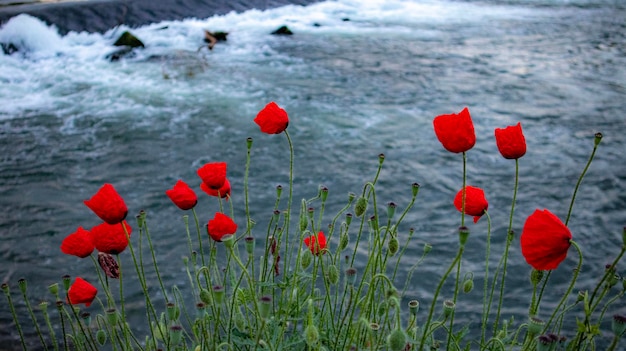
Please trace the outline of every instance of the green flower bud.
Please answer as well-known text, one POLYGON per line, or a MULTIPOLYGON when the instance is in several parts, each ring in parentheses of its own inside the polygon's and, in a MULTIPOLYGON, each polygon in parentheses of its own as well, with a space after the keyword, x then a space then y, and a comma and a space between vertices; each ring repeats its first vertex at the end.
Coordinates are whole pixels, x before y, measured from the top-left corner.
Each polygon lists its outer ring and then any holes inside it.
POLYGON ((301 263, 302 269, 306 269, 309 267, 312 262, 313 257, 311 251, 309 250, 304 250, 301 257, 301 263))
POLYGON ((105 345, 107 339, 107 335, 105 331, 101 329, 99 329, 96 333, 96 340, 99 346, 104 346, 104 343, 105 345))
POLYGON ((387 205, 387 215, 389 220, 390 220, 394 217, 397 206, 394 202, 389 202, 387 205))
POLYGON ((55 283, 48 286, 48 291, 52 294, 56 296, 58 301, 59 296, 59 287, 58 283, 55 283))
POLYGON ((531 272, 530 276, 530 280, 533 285, 534 286, 538 285, 541 281, 543 277, 544 273, 542 270, 538 270, 532 269, 531 272))
MULTIPOLYGON (((309 220, 305 214, 301 214, 299 218, 299 225, 300 231, 304 231, 306 230, 308 226, 309 220)), ((307 212, 308 214, 308 211, 307 212)))
POLYGON ((454 312, 455 308, 455 303, 451 300, 444 300, 443 305, 443 310, 445 319, 446 318, 450 317, 453 312, 454 312))
POLYGON ((332 265, 329 265, 327 269, 328 269, 327 275, 329 283, 335 285, 333 284, 337 284, 339 280, 339 272, 338 268, 334 265, 330 264, 332 265))
POLYGON ((408 304, 411 315, 415 317, 417 314, 419 310, 419 301, 417 300, 410 300, 408 304))
POLYGON ((378 222, 378 218, 374 215, 372 215, 369 219, 369 221, 368 222, 372 230, 377 231, 378 231, 379 227, 378 222))
POLYGON ((68 275, 63 275, 62 278, 64 288, 66 293, 69 289, 71 285, 71 277, 68 275))
POLYGON ((620 337, 623 335, 626 330, 626 316, 617 314, 613 316, 612 323, 612 330, 615 336, 620 337))
POLYGON ((459 227, 458 232, 459 230, 459 242, 461 246, 464 246, 467 241, 468 238, 470 233, 468 227, 462 226, 463 227, 459 227))
POLYGON ((118 321, 118 315, 116 309, 112 308, 105 311, 108 324, 111 326, 116 326, 118 321))
POLYGON ((361 217, 366 211, 368 206, 368 202, 366 198, 362 196, 357 199, 357 200, 355 204, 355 213, 357 217, 361 217))
POLYGON ((420 186, 418 183, 412 183, 412 194, 413 198, 415 198, 419 192, 420 186))
POLYGON ((349 243, 349 236, 347 232, 348 231, 341 233, 339 242, 338 249, 340 252, 347 248, 347 247, 349 243))
POLYGON ((351 267, 345 270, 346 277, 346 281, 348 285, 354 285, 356 281, 356 275, 357 271, 355 268, 351 267))
POLYGON ((528 321, 528 333, 533 336, 536 335, 540 334, 543 330, 545 323, 544 321, 536 317, 530 317, 528 321))
POLYGON ((18 280, 18 284, 19 288, 22 293, 22 294, 26 294, 27 288, 27 281, 23 278, 22 278, 18 280))
POLYGON ((599 132, 594 135, 594 145, 597 146, 598 146, 603 136, 602 133, 599 132))
POLYGON ((320 189, 320 193, 321 201, 324 202, 326 201, 328 194, 329 189, 327 187, 323 186, 320 189))
POLYGON ((153 328, 155 338, 159 341, 163 341, 167 338, 165 338, 166 328, 165 323, 161 322, 152 322, 152 330, 153 328))
POLYGON ((425 256, 432 251, 432 245, 429 243, 425 243, 423 248, 423 252, 424 256, 425 256))
POLYGON ((200 300, 207 305, 209 305, 212 303, 212 299, 211 292, 206 289, 201 289, 200 294, 200 300))
POLYGON ((315 349, 317 346, 320 337, 318 328, 314 325, 312 324, 308 324, 304 331, 304 337, 306 342, 308 346, 315 349))
POLYGON ((379 165, 382 165, 384 161, 385 157, 386 156, 382 153, 380 153, 378 157, 379 157, 379 165))
POLYGON ((473 273, 469 273, 465 275, 463 285, 463 291, 464 293, 468 293, 472 291, 474 287, 473 277, 473 273))
POLYGON ((270 296, 263 296, 260 298, 259 309, 259 314, 261 318, 266 319, 269 317, 272 306, 272 297, 270 296))
POLYGON ((171 303, 167 303, 166 308, 168 320, 173 321, 177 320, 179 316, 180 312, 180 311, 174 303, 170 302, 171 303))
POLYGON ((248 137, 246 140, 247 151, 248 150, 250 150, 252 146, 253 142, 253 138, 252 137, 248 137))
POLYGON ((38 306, 39 306, 39 307, 42 311, 47 312, 48 307, 49 303, 46 301, 41 301, 38 306))
POLYGON ((345 222, 347 226, 350 226, 353 216, 351 213, 347 213, 346 216, 345 222))
POLYGON ((172 346, 176 346, 181 343, 182 338, 182 334, 183 328, 178 325, 174 325, 169 328, 169 337, 170 343, 172 346))
POLYGON ((252 256, 254 252, 255 246, 255 238, 251 236, 247 236, 244 240, 247 253, 249 256, 252 256))
POLYGON ((397 238, 398 237, 392 236, 388 242, 388 251, 391 256, 395 255, 398 252, 399 248, 399 242, 397 238))
POLYGON ((217 285, 213 286, 213 295, 217 304, 221 304, 222 303, 224 299, 225 291, 224 287, 220 285, 217 285))
POLYGON ((399 328, 395 328, 387 338, 387 342, 389 350, 394 351, 403 351, 406 345, 406 336, 403 330, 399 328))

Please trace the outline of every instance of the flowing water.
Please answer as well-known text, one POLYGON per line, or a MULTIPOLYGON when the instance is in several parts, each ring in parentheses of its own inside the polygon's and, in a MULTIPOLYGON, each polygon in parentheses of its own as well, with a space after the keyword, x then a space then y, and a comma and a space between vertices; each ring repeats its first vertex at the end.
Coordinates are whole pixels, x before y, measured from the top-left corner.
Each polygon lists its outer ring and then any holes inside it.
MULTIPOLYGON (((99 221, 83 204, 104 182, 112 183, 126 201, 132 216, 142 209, 148 211, 151 232, 166 281, 185 286, 182 257, 188 253, 181 213, 163 193, 179 179, 189 182, 200 195, 195 170, 206 162, 228 161, 235 213, 243 227, 243 181, 247 137, 254 138, 250 176, 250 209, 262 236, 275 199, 275 185, 288 185, 289 154, 285 137, 262 135, 252 120, 268 101, 275 101, 290 113, 289 131, 296 149, 294 200, 314 197, 320 184, 330 188, 326 221, 346 203, 348 192, 361 193, 363 184, 374 176, 380 152, 386 155, 376 194, 381 208, 392 200, 402 209, 409 200, 413 181, 422 185, 417 202, 400 229, 400 241, 406 240, 410 226, 416 230, 400 273, 402 279, 427 242, 434 247, 424 264, 413 276, 405 300, 416 298, 429 306, 435 285, 456 251, 460 216, 451 202, 462 183, 462 157, 445 151, 435 137, 431 121, 436 115, 470 109, 477 133, 477 145, 468 152, 468 183, 485 189, 492 223, 492 268, 502 253, 513 189, 515 162, 501 158, 495 145, 493 129, 522 122, 529 150, 520 161, 520 185, 513 228, 519 235, 526 217, 537 208, 547 208, 564 220, 575 184, 592 150, 594 132, 604 133, 602 143, 578 193, 569 225, 586 258, 577 289, 590 288, 622 244, 621 233, 626 221, 626 117, 626 5, 616 0, 460 1, 340 0, 174 21, 166 20, 129 29, 146 44, 133 55, 112 63, 106 58, 125 25, 99 33, 69 31, 66 35, 32 16, 16 16, 0 28, 0 43, 13 43, 19 51, 11 55, 0 55, 0 277, 14 287, 18 278, 27 278, 30 287, 45 287, 60 280, 62 274, 94 276, 92 263, 61 254, 59 246, 64 237, 80 226, 89 228, 99 221), (211 52, 202 46, 202 29, 229 32, 228 40, 217 44, 211 52), (292 36, 273 36, 268 33, 285 24, 296 34, 292 36)), ((511 252, 504 312, 524 321, 530 296, 527 266, 515 239, 511 252)), ((474 272, 477 288, 481 286, 488 221, 484 218, 470 225, 471 235, 463 261, 463 272, 474 272)), ((565 289, 578 257, 573 249, 551 279, 551 290, 558 298, 565 289)), ((481 300, 482 287, 460 299, 458 319, 471 324, 480 309, 468 302, 481 300)), ((0 309, 0 344, 18 345, 8 309, 0 309)), ((143 299, 138 287, 129 283, 129 302, 141 322, 143 299)), ((201 195, 198 210, 204 222, 218 209, 215 200, 201 195)), ((30 289, 34 301, 51 298, 45 289, 30 289)), ((623 300, 607 313, 626 313, 623 300)), ((546 298, 546 309, 558 299, 546 298)))

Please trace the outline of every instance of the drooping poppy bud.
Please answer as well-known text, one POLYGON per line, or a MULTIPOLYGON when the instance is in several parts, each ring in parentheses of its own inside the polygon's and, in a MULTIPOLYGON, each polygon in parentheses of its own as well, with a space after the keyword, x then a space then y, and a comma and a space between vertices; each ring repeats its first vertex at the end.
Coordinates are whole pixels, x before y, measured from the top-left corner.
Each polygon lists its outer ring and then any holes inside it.
POLYGON ((91 233, 87 230, 81 227, 78 227, 77 231, 73 233, 68 235, 62 242, 60 248, 63 253, 76 256, 82 258, 89 256, 94 250, 94 246, 91 233))
POLYGON ((227 164, 224 162, 216 162, 212 163, 208 163, 203 166, 197 170, 197 174, 208 187, 214 189, 219 189, 225 184, 226 178, 227 164))
POLYGON ((522 130, 521 123, 518 122, 515 126, 508 126, 505 128, 496 128, 495 133, 496 143, 499 151, 505 159, 517 159, 522 157, 526 152, 526 142, 522 130))
POLYGON ((268 134, 279 134, 285 130, 288 127, 289 121, 288 115, 286 111, 280 107, 274 102, 270 102, 258 113, 254 121, 260 128, 261 132, 268 134))
POLYGON ((208 234, 212 239, 218 242, 221 242, 223 237, 227 235, 233 235, 237 230, 237 225, 231 218, 224 214, 217 211, 213 219, 209 220, 207 228, 208 234))
POLYGON ((98 251, 114 255, 123 252, 128 245, 128 238, 126 232, 127 230, 129 236, 131 235, 132 229, 125 220, 120 224, 111 225, 107 223, 103 223, 95 226, 91 229, 92 239, 95 247, 98 251))
MULTIPOLYGON (((474 223, 476 223, 485 212, 488 207, 488 203, 485 197, 484 191, 480 188, 471 186, 465 186, 465 214, 469 215, 474 216, 474 223)), ((460 190, 456 195, 454 200, 454 204, 458 211, 462 211, 463 199, 463 190, 460 190)))
POLYGON ((73 305, 78 304, 84 303, 88 307, 92 302, 97 294, 97 289, 92 285, 80 277, 76 277, 75 281, 70 287, 68 291, 68 302, 73 305))
POLYGON ((195 193, 188 185, 188 184, 181 180, 178 180, 176 184, 170 189, 165 192, 166 194, 174 204, 182 210, 188 210, 193 208, 197 203, 197 197, 195 193))
POLYGON ((327 244, 326 238, 324 233, 321 230, 318 234, 307 237, 303 239, 304 244, 310 249, 311 253, 315 255, 319 255, 320 253, 324 254, 326 252, 327 244))
POLYGON ((126 204, 122 198, 111 184, 106 183, 88 200, 84 201, 85 205, 91 209, 95 214, 108 224, 118 224, 126 218, 128 211, 126 204))
POLYGON ((433 121, 434 129, 437 137, 445 149, 451 152, 458 153, 467 151, 475 145, 476 139, 473 123, 468 108, 466 107, 458 114, 448 114, 436 116, 433 121))
POLYGON ((229 180, 226 178, 224 183, 223 186, 218 189, 216 189, 209 187, 206 183, 202 182, 200 185, 201 190, 203 191, 210 196, 212 196, 224 198, 229 198, 231 194, 231 186, 229 180))
POLYGON ((538 209, 528 217, 524 225, 521 236, 521 251, 527 263, 537 270, 551 270, 556 269, 561 262, 566 258, 567 252, 571 244, 572 235, 569 229, 561 221, 558 217, 546 209, 542 210, 538 209))

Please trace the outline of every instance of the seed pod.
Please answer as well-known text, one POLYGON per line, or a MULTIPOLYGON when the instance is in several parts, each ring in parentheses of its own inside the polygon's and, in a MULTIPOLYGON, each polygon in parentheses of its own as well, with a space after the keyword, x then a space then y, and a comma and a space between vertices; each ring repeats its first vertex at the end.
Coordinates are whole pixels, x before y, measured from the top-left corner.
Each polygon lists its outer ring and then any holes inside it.
POLYGON ((338 283, 339 279, 339 272, 338 268, 334 265, 329 265, 328 268, 328 274, 327 272, 328 277, 328 281, 333 285, 338 283))

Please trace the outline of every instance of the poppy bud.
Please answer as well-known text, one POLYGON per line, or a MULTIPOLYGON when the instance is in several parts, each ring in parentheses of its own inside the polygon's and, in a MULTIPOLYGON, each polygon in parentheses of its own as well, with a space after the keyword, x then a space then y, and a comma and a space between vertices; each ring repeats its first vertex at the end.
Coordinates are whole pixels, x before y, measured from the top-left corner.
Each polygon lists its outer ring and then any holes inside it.
POLYGON ((528 321, 528 333, 532 336, 536 335, 542 332, 545 325, 544 321, 536 317, 530 317, 528 321))
POLYGON ((272 297, 270 296, 263 296, 260 298, 259 309, 259 316, 264 319, 268 318, 269 317, 272 305, 272 297))
POLYGON ((301 213, 299 217, 299 225, 300 231, 305 231, 308 225, 308 222, 309 220, 305 214, 301 213))
POLYGON ((221 304, 223 301, 225 293, 225 290, 223 286, 219 285, 215 285, 214 287, 213 285, 213 295, 215 298, 216 303, 221 304))
POLYGON ((465 279, 463 283, 463 291, 464 293, 468 293, 472 291, 474 286, 473 278, 473 274, 469 273, 471 274, 466 275, 465 279))
POLYGON ((448 318, 455 310, 455 303, 451 300, 444 300, 443 305, 444 318, 448 318))
POLYGON ((346 277, 346 281, 348 285, 354 285, 356 281, 356 276, 357 270, 353 267, 351 267, 345 270, 346 277))
POLYGON ((201 301, 206 304, 209 305, 212 303, 212 297, 210 291, 209 291, 206 289, 201 289, 199 296, 201 301))
POLYGON ((390 255, 392 256, 396 254, 398 252, 399 248, 399 242, 397 238, 398 237, 392 236, 388 242, 388 250, 390 255))
POLYGON ((101 329, 99 329, 96 333, 96 339, 99 346, 104 346, 104 343, 105 345, 107 339, 107 335, 105 331, 101 329))
POLYGON ((461 246, 464 246, 467 241, 468 238, 470 233, 468 228, 464 226, 462 226, 458 228, 459 234, 459 241, 461 246))
POLYGON ((354 200, 356 196, 357 195, 351 192, 349 192, 348 195, 348 199, 349 203, 352 203, 354 200))
POLYGON ((616 337, 620 337, 623 335, 626 330, 626 316, 616 314, 616 315, 613 316, 612 323, 612 330, 614 334, 616 337))
POLYGON ((307 250, 302 253, 301 262, 302 269, 307 269, 312 262, 313 257, 311 252, 308 250, 307 250))
POLYGON ((41 301, 38 306, 39 306, 40 309, 46 313, 49 303, 46 301, 41 301))
POLYGON ((339 280, 339 272, 338 268, 334 265, 332 265, 332 264, 328 266, 328 270, 327 274, 328 280, 330 283, 331 284, 337 284, 339 280))
POLYGON ((247 236, 244 240, 246 248, 248 255, 252 256, 254 252, 255 244, 255 238, 251 236, 247 236))
POLYGON ((54 283, 48 286, 48 291, 52 294, 57 298, 58 301, 59 297, 59 290, 58 283, 54 283))
POLYGON ((349 236, 347 232, 342 232, 340 236, 339 244, 338 247, 338 251, 342 251, 347 248, 347 247, 349 243, 349 236))
POLYGON ((357 217, 361 217, 365 212, 367 208, 368 204, 367 200, 366 198, 361 196, 361 197, 358 198, 355 205, 355 213, 357 217))
POLYGON ((174 325, 169 328, 169 339, 170 343, 172 346, 176 346, 181 342, 182 336, 182 332, 183 330, 181 326, 177 325, 174 325))
POLYGON ((314 349, 317 347, 317 343, 319 342, 319 337, 320 337, 318 328, 314 325, 312 324, 308 324, 306 328, 305 327, 304 336, 305 340, 308 346, 314 349))
POLYGON ((543 277, 544 273, 542 270, 532 269, 531 272, 530 276, 530 280, 533 286, 534 286, 538 285, 541 281, 543 277))
POLYGON ((415 317, 417 314, 419 310, 419 301, 417 300, 410 300, 408 304, 411 315, 415 317))
POLYGON ((387 215, 389 220, 391 220, 394 216, 397 205, 393 202, 389 202, 387 206, 387 215))
POLYGON ((429 243, 425 243, 423 249, 423 254, 426 255, 431 252, 432 248, 432 245, 429 243))
POLYGON ((602 133, 598 132, 599 133, 595 133, 594 140, 594 145, 597 146, 598 146, 603 136, 602 133))
POLYGON ((412 197, 414 198, 416 197, 418 193, 420 188, 420 184, 416 183, 412 183, 412 197))
POLYGON ((406 336, 403 330, 399 328, 395 328, 388 337, 387 339, 387 343, 389 348, 389 350, 396 351, 401 351, 405 349, 406 343, 406 336))

